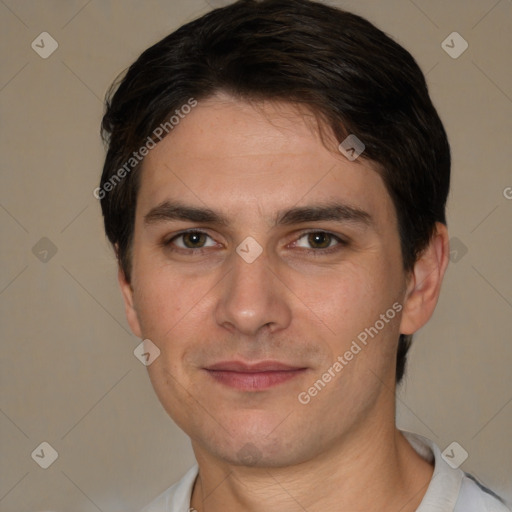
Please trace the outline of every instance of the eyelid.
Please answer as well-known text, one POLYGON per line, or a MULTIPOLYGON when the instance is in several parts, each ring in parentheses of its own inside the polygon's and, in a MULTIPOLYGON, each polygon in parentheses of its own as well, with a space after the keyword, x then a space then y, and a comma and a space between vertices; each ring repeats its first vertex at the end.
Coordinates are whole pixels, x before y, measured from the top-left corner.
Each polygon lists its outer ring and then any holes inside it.
MULTIPOLYGON (((345 237, 327 230, 310 228, 311 229, 302 230, 298 233, 295 233, 292 241, 285 246, 289 246, 297 243, 297 241, 310 234, 315 233, 319 233, 328 235, 338 242, 334 245, 321 249, 298 247, 300 249, 314 253, 325 253, 335 250, 341 246, 345 246, 349 244, 349 240, 345 237)), ((165 248, 169 246, 178 238, 189 233, 194 233, 203 234, 218 244, 220 244, 204 228, 189 228, 173 234, 171 237, 167 237, 162 240, 162 244, 165 248)), ((187 248, 175 246, 177 250, 192 252, 203 251, 212 247, 214 246, 209 246, 197 248, 187 248)))
MULTIPOLYGON (((189 233, 193 233, 202 234, 209 238, 215 242, 218 243, 208 232, 203 229, 199 228, 189 228, 173 234, 171 237, 165 237, 162 241, 162 245, 165 247, 171 246, 176 239, 189 233)), ((177 246, 177 249, 183 250, 191 252, 192 251, 199 251, 212 246, 203 247, 195 248, 186 248, 177 246)))
POLYGON ((318 228, 316 229, 310 229, 301 231, 298 235, 296 234, 293 241, 286 246, 289 247, 296 248, 303 252, 305 252, 317 256, 326 255, 337 251, 344 247, 349 245, 349 240, 345 237, 327 230, 318 228), (297 242, 307 235, 317 233, 328 235, 338 243, 325 248, 315 248, 301 247, 297 245, 297 242))

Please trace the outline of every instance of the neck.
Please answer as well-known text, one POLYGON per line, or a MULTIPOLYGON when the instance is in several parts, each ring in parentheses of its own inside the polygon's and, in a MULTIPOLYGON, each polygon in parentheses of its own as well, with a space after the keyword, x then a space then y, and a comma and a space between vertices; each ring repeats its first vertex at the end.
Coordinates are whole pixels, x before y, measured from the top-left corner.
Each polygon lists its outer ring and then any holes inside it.
POLYGON ((358 510, 386 512, 400 510, 404 512, 415 511, 424 496, 432 475, 433 468, 417 454, 393 424, 387 429, 376 423, 365 428, 359 428, 313 459, 292 466, 282 467, 242 467, 223 463, 204 450, 194 447, 200 470, 193 490, 191 506, 199 512, 216 512, 239 509, 254 512, 262 512, 275 509, 320 512, 347 510, 358 510))

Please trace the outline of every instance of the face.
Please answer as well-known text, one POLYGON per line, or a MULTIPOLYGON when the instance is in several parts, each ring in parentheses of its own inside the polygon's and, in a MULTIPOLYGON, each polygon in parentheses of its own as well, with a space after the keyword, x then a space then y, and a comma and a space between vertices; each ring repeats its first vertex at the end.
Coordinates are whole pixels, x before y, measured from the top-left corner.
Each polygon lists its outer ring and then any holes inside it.
POLYGON ((130 326, 139 337, 148 339, 160 349, 160 355, 147 369, 159 399, 171 417, 192 439, 194 448, 233 464, 292 465, 312 458, 376 421, 393 420, 394 362, 407 283, 402 264, 396 214, 384 184, 372 164, 360 158, 352 162, 320 140, 311 120, 290 105, 264 103, 253 106, 221 95, 202 102, 146 157, 143 165, 134 232, 131 285, 121 278, 130 326))

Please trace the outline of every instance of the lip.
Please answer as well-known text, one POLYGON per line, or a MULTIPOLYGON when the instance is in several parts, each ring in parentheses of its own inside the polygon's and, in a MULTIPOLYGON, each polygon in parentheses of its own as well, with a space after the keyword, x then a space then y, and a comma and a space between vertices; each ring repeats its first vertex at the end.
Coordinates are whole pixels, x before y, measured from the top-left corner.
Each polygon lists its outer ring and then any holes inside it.
POLYGON ((277 371, 288 371, 302 369, 302 367, 289 365, 276 361, 267 360, 255 363, 245 363, 241 361, 227 361, 216 363, 207 367, 206 370, 221 371, 227 371, 243 373, 251 373, 277 371))
POLYGON ((209 375, 218 382, 232 388, 244 391, 259 391, 271 388, 295 378, 305 372, 308 368, 288 365, 277 361, 263 361, 256 363, 246 363, 239 361, 226 361, 217 363, 205 368, 209 375))

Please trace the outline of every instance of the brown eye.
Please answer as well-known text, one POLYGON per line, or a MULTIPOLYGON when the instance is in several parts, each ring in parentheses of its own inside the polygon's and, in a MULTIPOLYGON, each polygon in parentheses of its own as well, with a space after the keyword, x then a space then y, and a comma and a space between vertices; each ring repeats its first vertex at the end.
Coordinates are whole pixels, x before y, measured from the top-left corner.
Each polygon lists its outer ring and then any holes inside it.
POLYGON ((182 235, 184 246, 191 249, 196 248, 200 248, 204 246, 206 241, 207 237, 204 233, 196 232, 189 232, 191 233, 186 233, 182 235))
POLYGON ((314 233, 309 233, 307 236, 307 241, 311 248, 320 249, 324 249, 330 247, 334 237, 330 234, 325 232, 316 232, 314 233))
POLYGON ((310 252, 310 254, 323 255, 337 251, 348 245, 347 241, 339 236, 329 232, 323 231, 311 231, 302 234, 293 244, 293 246, 310 252))
POLYGON ((173 245, 180 249, 201 249, 215 246, 215 242, 210 236, 203 232, 199 231, 191 231, 189 232, 181 233, 170 240, 166 245, 173 245))

